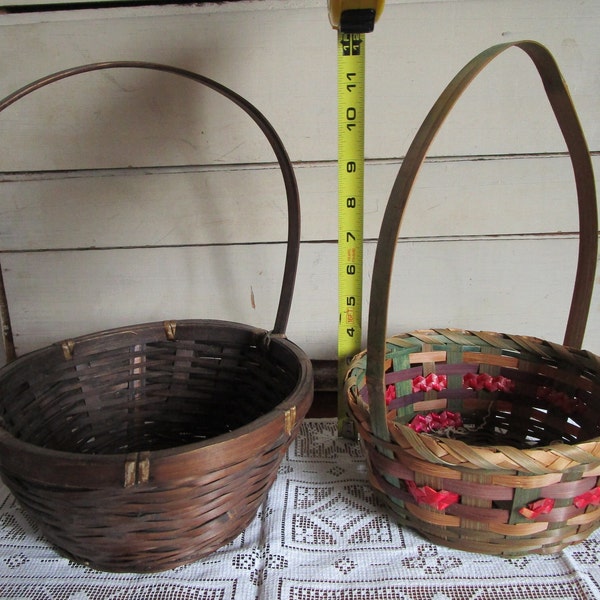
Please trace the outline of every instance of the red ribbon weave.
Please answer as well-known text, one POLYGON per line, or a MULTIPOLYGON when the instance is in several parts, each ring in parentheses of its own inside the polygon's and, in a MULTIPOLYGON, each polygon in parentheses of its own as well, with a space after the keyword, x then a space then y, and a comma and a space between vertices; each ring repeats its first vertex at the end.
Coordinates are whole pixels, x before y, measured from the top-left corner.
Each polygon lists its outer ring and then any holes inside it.
POLYGON ((463 386, 466 388, 471 388, 478 391, 481 390, 486 390, 492 392, 500 391, 503 392, 511 392, 514 388, 514 382, 508 378, 501 376, 492 376, 486 373, 474 374, 476 373, 467 373, 463 378, 463 386))
POLYGON ((547 402, 555 406, 567 414, 581 414, 585 412, 585 403, 563 392, 555 390, 546 386, 540 386, 537 390, 537 398, 547 402))
POLYGON ((519 510, 520 514, 529 519, 533 519, 541 515, 550 513, 554 507, 555 500, 551 498, 543 498, 531 503, 524 507, 519 510))
POLYGON ((595 506, 600 505, 600 487, 596 487, 574 498, 573 503, 578 509, 585 508, 589 505, 595 506))
POLYGON ((450 411, 443 411, 439 413, 432 412, 424 415, 419 415, 415 416, 408 426, 418 433, 425 433, 433 431, 440 431, 446 429, 462 427, 463 423, 460 413, 454 413, 450 411))
POLYGON ((456 503, 460 500, 460 495, 444 490, 437 491, 428 486, 418 487, 414 481, 406 481, 408 489, 415 500, 419 503, 426 504, 435 508, 438 510, 442 510, 456 503))
POLYGON ((420 391, 425 391, 425 392, 433 390, 437 391, 441 391, 447 387, 447 376, 434 373, 429 373, 426 377, 421 375, 414 377, 412 387, 413 393, 416 393, 420 391))

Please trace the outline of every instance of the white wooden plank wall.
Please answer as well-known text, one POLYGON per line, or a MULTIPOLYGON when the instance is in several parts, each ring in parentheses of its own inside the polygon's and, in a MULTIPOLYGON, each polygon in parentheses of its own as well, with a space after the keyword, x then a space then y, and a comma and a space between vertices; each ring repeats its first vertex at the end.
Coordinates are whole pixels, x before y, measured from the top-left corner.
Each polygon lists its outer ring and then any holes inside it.
MULTIPOLYGON (((0 254, 19 354, 63 338, 116 326, 166 318, 213 317, 272 326, 283 262, 286 215, 282 183, 269 148, 254 125, 237 108, 195 84, 163 74, 122 69, 77 77, 43 89, 0 113, 0 254)), ((575 269, 577 219, 573 180, 563 143, 533 68, 517 49, 495 61, 469 89, 437 139, 419 179, 403 226, 393 286, 390 333, 416 327, 455 326, 531 334, 561 342, 575 269)), ((0 97, 47 73, 85 63, 108 60, 140 60, 166 63, 200 72, 234 89, 259 107, 278 130, 296 167, 302 203, 303 230, 300 266, 288 334, 315 359, 336 357, 337 315, 336 33, 329 27, 325 1, 263 1, 190 6, 114 8, 0 15, 0 97)), ((365 306, 368 298, 372 259, 383 209, 400 161, 429 107, 456 72, 479 51, 505 40, 536 39, 551 49, 568 83, 600 173, 600 37, 600 4, 594 0, 459 0, 411 2, 388 0, 384 14, 367 41, 367 73, 365 306)), ((584 347, 600 354, 600 270, 584 347)))

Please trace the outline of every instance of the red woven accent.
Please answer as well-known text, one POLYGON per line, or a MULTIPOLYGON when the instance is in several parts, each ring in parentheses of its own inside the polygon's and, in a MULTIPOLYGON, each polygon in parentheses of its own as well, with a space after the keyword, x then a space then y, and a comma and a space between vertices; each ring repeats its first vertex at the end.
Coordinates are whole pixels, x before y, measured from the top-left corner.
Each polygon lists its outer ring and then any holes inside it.
POLYGON ((590 505, 595 506, 600 505, 600 487, 595 487, 595 488, 576 497, 573 502, 577 508, 585 508, 590 505))
POLYGON ((410 422, 409 426, 415 431, 420 433, 435 432, 441 432, 445 430, 458 428, 463 425, 462 417, 459 413, 455 413, 448 411, 444 411, 440 413, 429 413, 425 415, 418 415, 410 422))
POLYGON ((519 513, 529 519, 533 519, 541 515, 548 514, 553 510, 555 502, 554 499, 548 498, 544 498, 528 504, 527 506, 520 509, 519 513))
POLYGON ((428 486, 418 487, 414 481, 406 481, 408 489, 417 502, 429 505, 438 510, 443 510, 458 502, 460 498, 458 494, 443 490, 437 491, 428 486))

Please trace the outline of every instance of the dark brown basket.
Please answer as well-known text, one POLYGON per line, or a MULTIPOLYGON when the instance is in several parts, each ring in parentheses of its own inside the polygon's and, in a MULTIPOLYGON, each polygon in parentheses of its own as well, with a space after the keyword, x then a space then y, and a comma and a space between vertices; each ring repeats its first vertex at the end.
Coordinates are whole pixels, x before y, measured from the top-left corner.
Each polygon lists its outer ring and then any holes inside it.
MULTIPOLYGON (((241 107, 259 125, 275 152, 285 183, 289 215, 287 255, 276 321, 272 332, 237 323, 213 320, 168 321, 126 327, 63 341, 12 361, 0 371, 0 458, 2 478, 15 496, 39 524, 45 536, 65 554, 98 570, 143 572, 164 570, 199 559, 234 539, 253 518, 275 478, 280 463, 312 401, 313 384, 311 363, 303 352, 285 337, 298 259, 300 232, 299 198, 293 170, 279 137, 264 117, 246 100, 215 82, 191 72, 152 63, 122 62, 87 65, 55 74, 28 85, 0 102, 0 111, 27 94, 60 79, 95 70, 121 68, 154 69, 181 76, 209 87, 241 107)), ((2 304, 8 356, 14 358, 6 300, 2 304)))
POLYGON ((600 358, 589 352, 576 349, 581 346, 591 299, 597 256, 598 222, 593 172, 586 142, 568 93, 555 62, 547 50, 533 41, 496 45, 474 58, 452 81, 430 111, 404 159, 386 209, 377 248, 371 291, 367 350, 354 358, 346 378, 346 397, 367 456, 371 482, 401 524, 415 529, 433 542, 463 550, 508 556, 529 553, 552 553, 587 537, 600 523, 600 358), (493 58, 513 46, 523 49, 535 63, 568 147, 576 178, 580 223, 580 251, 575 286, 564 345, 528 337, 450 329, 416 331, 385 339, 392 262, 401 220, 413 184, 428 147, 451 108, 469 83, 493 58))

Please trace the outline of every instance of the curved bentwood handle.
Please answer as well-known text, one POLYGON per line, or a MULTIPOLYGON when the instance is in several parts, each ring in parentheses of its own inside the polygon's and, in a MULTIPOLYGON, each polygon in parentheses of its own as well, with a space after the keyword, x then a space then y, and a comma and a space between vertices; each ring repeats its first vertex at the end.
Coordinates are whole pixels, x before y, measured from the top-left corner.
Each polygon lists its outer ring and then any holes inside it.
MULTIPOLYGON (((0 112, 30 93, 57 81, 88 72, 110 69, 129 68, 147 69, 169 73, 183 77, 201 84, 219 93, 243 109, 254 121, 265 135, 274 152, 283 176, 287 198, 288 220, 288 233, 286 258, 278 308, 272 333, 284 335, 287 326, 296 277, 300 239, 300 208, 297 184, 292 166, 283 144, 275 130, 261 112, 245 99, 226 87, 208 78, 193 72, 172 66, 148 62, 128 61, 110 61, 85 65, 64 70, 44 77, 31 83, 16 91, 0 101, 0 112)), ((0 274, 0 315, 2 322, 6 351, 8 360, 15 358, 9 311, 3 282, 0 274)))
POLYGON ((381 227, 374 263, 368 326, 366 373, 371 416, 378 435, 386 435, 384 379, 385 344, 391 273, 401 220, 415 179, 429 147, 442 124, 459 97, 483 68, 501 53, 512 47, 520 48, 532 59, 540 75, 548 98, 567 145, 574 171, 579 210, 579 256, 574 289, 564 341, 564 345, 581 348, 591 302, 598 249, 598 222, 594 176, 588 147, 568 90, 554 59, 545 47, 534 41, 520 41, 493 46, 470 61, 455 77, 446 88, 433 106, 416 135, 403 161, 391 192, 381 227))

